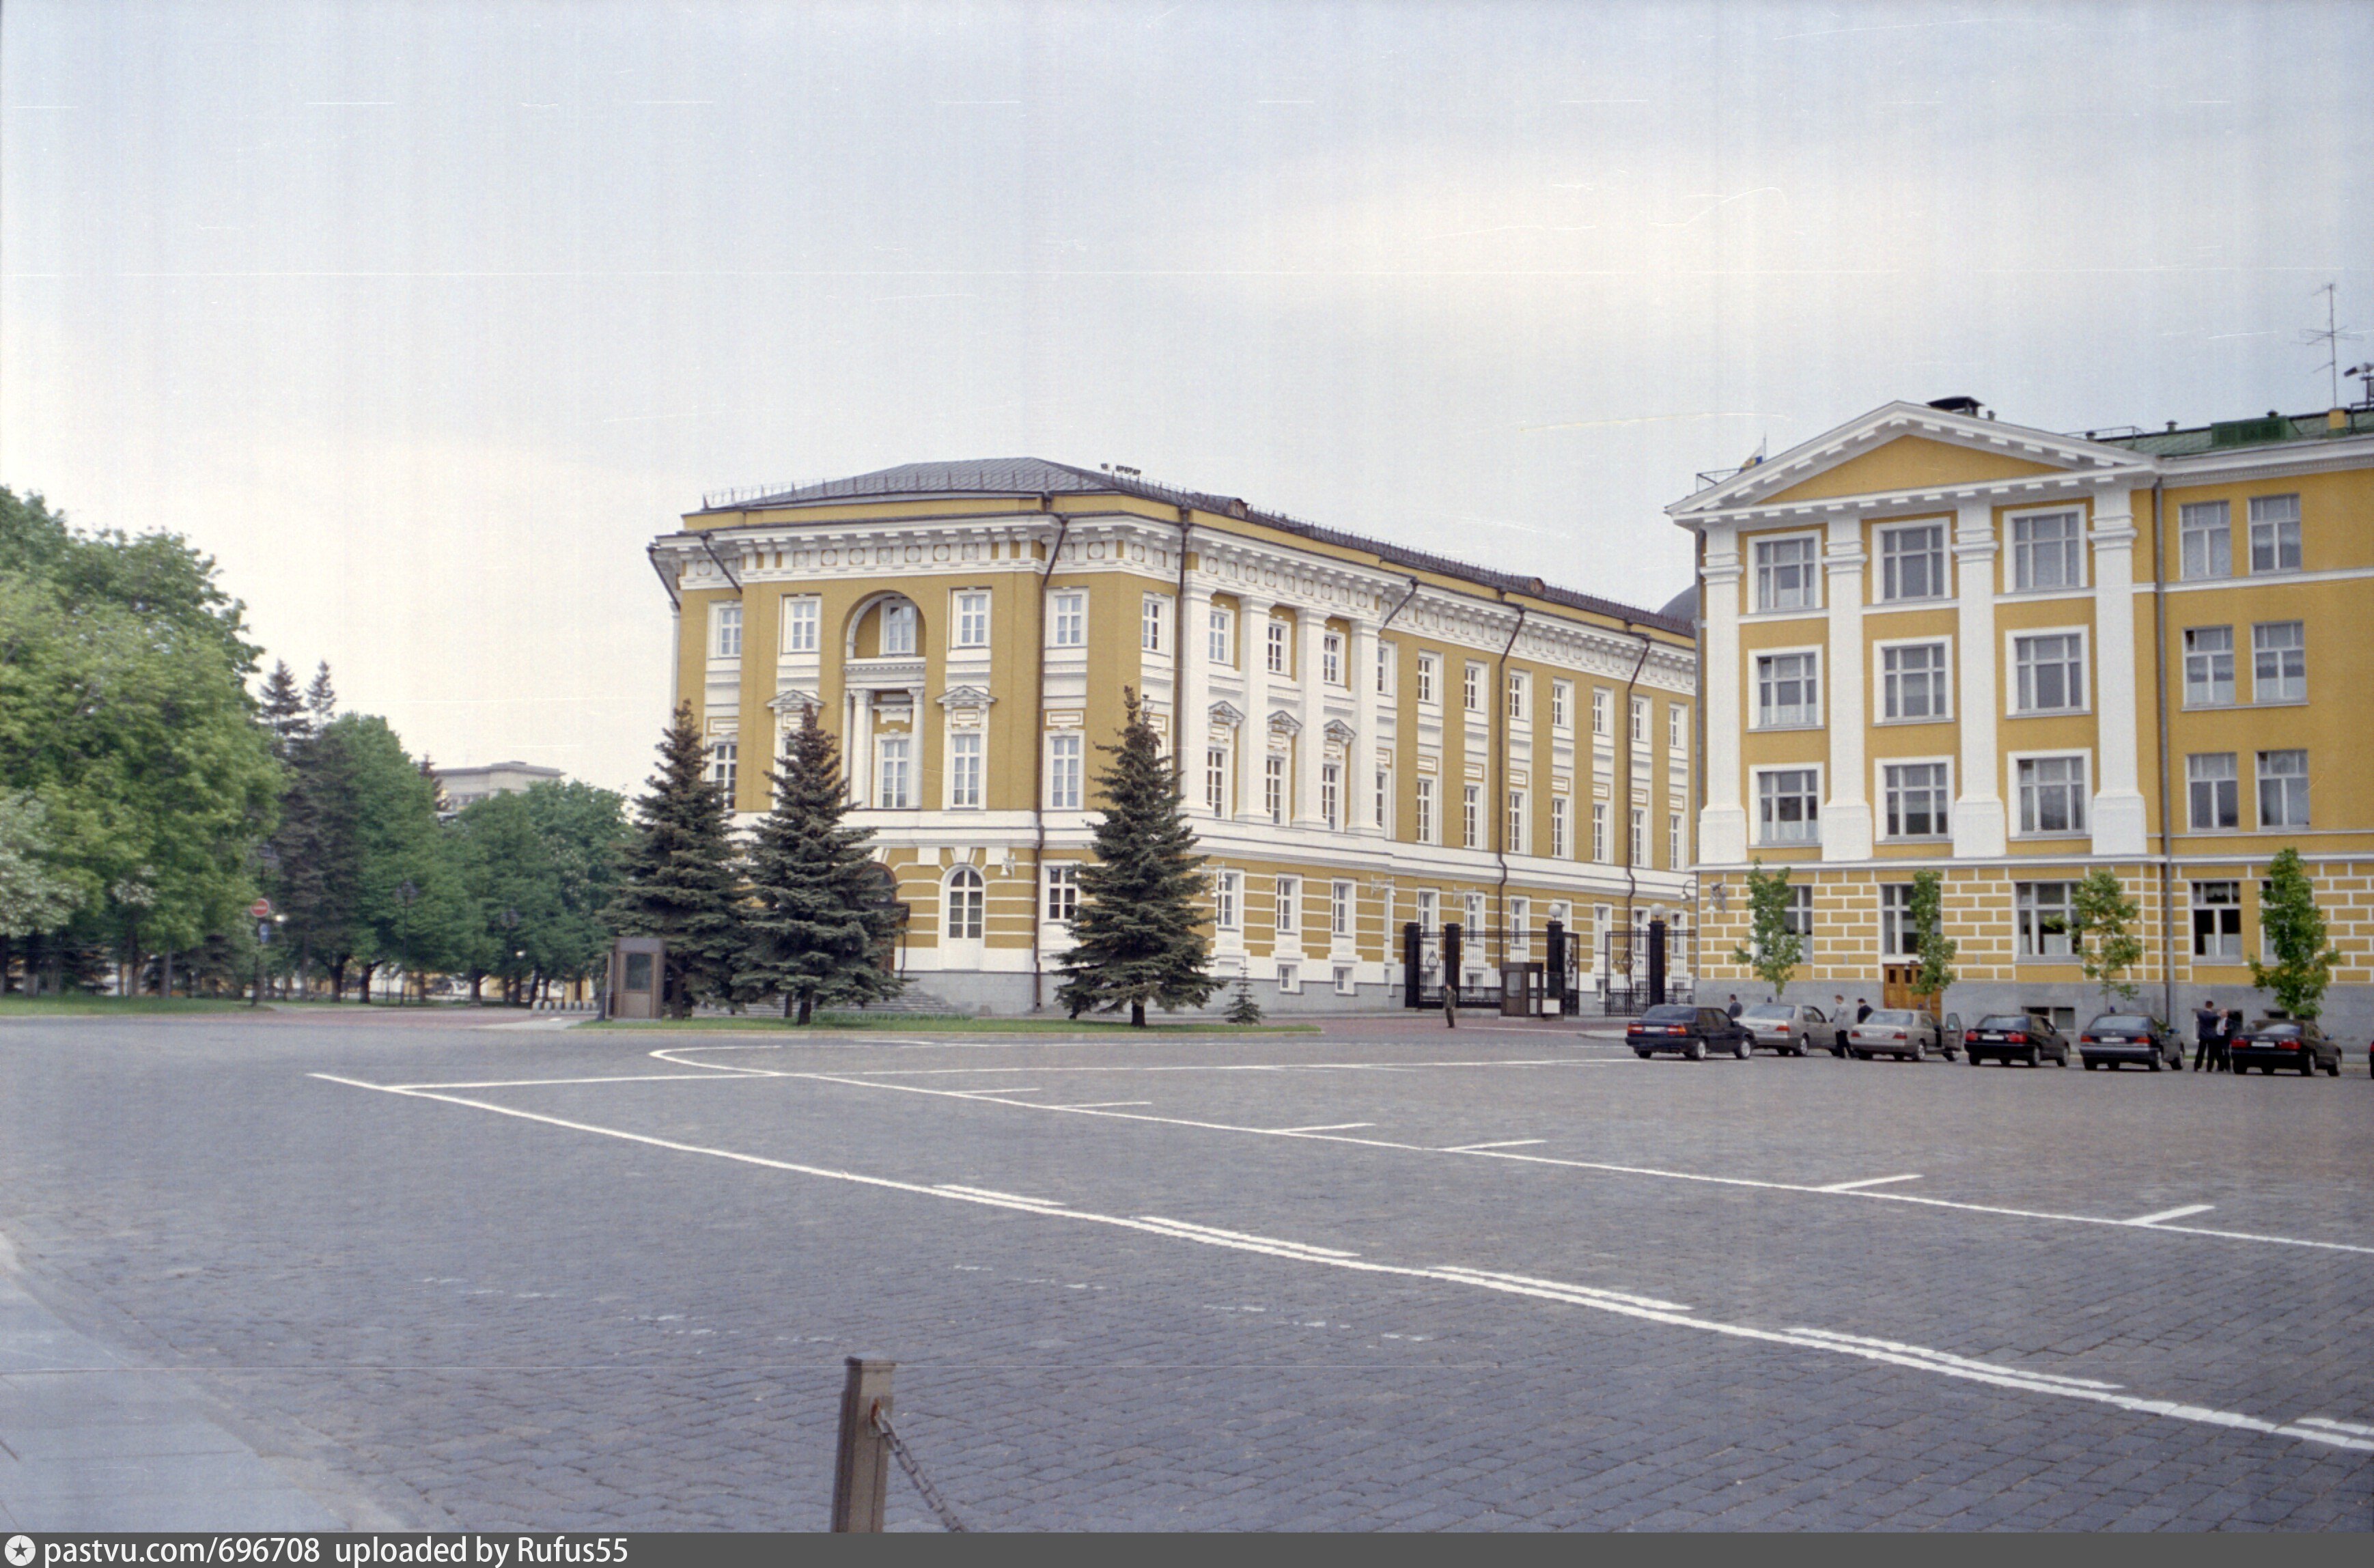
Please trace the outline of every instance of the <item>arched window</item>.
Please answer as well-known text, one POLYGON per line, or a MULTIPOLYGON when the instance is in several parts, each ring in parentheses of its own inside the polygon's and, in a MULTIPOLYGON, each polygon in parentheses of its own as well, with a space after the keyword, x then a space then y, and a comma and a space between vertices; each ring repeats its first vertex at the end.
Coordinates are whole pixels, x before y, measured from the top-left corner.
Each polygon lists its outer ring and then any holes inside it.
POLYGON ((983 880, 979 872, 970 867, 958 867, 948 878, 946 894, 946 936, 954 940, 979 940, 982 937, 985 894, 983 880))

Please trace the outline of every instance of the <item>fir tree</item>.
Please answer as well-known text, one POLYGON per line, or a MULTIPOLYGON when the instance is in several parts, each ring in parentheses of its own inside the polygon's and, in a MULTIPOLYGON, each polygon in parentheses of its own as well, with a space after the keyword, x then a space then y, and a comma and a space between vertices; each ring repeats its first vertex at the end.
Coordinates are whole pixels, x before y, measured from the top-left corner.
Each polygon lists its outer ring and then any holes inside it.
POLYGON ((805 1025, 817 1003, 869 1002, 897 994, 903 983, 881 960, 896 936, 895 908, 874 897, 868 829, 843 825, 850 805, 842 781, 836 742, 806 707, 780 771, 773 776, 774 805, 758 827, 749 860, 749 877, 755 907, 745 921, 748 942, 735 978, 737 989, 747 995, 782 995, 785 1016, 805 1025))
POLYGON ((335 716, 335 697, 326 660, 318 662, 316 673, 306 691, 306 703, 312 719, 313 729, 317 732, 327 726, 335 716))
POLYGON ((315 937, 331 916, 332 899, 323 850, 316 726, 287 663, 277 661, 265 683, 261 709, 284 774, 279 822, 266 846, 266 890, 283 917, 288 945, 275 952, 276 958, 286 953, 300 978, 310 973, 315 937))
POLYGON ((1124 687, 1125 720, 1119 746, 1099 746, 1115 760, 1098 781, 1106 802, 1094 829, 1096 856, 1079 868, 1080 907, 1070 926, 1076 943, 1062 963, 1058 998, 1075 1019, 1086 1012, 1129 1008, 1133 1026, 1144 1026, 1148 1001, 1167 1007, 1202 1007, 1218 986, 1208 973, 1208 934, 1201 902, 1204 858, 1193 853, 1194 838, 1182 812, 1178 776, 1161 754, 1134 692, 1124 687))
POLYGON ((299 745, 311 735, 312 730, 303 698, 286 661, 276 661, 265 683, 260 705, 262 718, 271 731, 276 753, 284 765, 290 763, 299 745))
POLYGON ((1263 1011, 1252 995, 1248 979, 1240 978, 1237 983, 1235 996, 1225 1016, 1228 1022, 1242 1026, 1257 1025, 1263 1022, 1263 1011))
POLYGON ((637 832, 624 860, 622 883, 608 909, 614 928, 619 934, 661 937, 666 942, 664 994, 671 1017, 685 1018, 701 1001, 735 1000, 734 977, 744 946, 742 889, 730 835, 729 809, 721 790, 705 778, 705 750, 689 702, 680 705, 659 745, 662 766, 637 804, 637 832))

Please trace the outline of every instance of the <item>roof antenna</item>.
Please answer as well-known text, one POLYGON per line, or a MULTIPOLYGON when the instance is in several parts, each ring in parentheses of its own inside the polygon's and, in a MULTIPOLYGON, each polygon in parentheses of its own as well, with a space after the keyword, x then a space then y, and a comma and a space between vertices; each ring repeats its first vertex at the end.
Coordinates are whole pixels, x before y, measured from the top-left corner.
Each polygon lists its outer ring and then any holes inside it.
MULTIPOLYGON (((2338 327, 2336 317, 2336 284, 2329 283, 2317 291, 2327 297, 2327 326, 2323 329, 2302 329, 2298 341, 2305 345, 2323 345, 2326 351, 2326 366, 2330 378, 2330 398, 2327 408, 2341 407, 2338 382, 2342 372, 2338 364, 2338 344, 2343 341, 2354 341, 2366 335, 2361 332, 2338 327)), ((2360 373, 2356 369, 2347 372, 2353 375, 2360 373)))

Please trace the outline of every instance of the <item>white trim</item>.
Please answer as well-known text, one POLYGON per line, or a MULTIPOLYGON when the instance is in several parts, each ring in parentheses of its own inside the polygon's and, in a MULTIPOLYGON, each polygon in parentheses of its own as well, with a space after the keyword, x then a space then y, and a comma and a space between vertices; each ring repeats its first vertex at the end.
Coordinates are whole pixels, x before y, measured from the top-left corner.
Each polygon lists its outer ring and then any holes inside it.
POLYGON ((1918 517, 1896 519, 1870 523, 1869 553, 1874 570, 1865 609, 1867 614, 1940 608, 1951 604, 1958 595, 1958 575, 1955 548, 1955 515, 1950 509, 1918 517), (1887 559, 1883 542, 1886 536, 1917 528, 1937 530, 1940 541, 1938 554, 1943 576, 1939 591, 1924 596, 1889 599, 1879 596, 1886 583, 1887 559))
MULTIPOLYGON (((2062 747, 2029 751, 2015 751, 2004 753, 2004 800, 2006 805, 2007 839, 2015 844, 2084 839, 2092 840, 2098 813, 2095 795, 2098 786, 2098 771, 2094 747, 2062 747), (2086 813, 2086 824, 2070 829, 2049 831, 2030 831, 2020 828, 2019 765, 2024 761, 2058 759, 2076 757, 2085 762, 2085 776, 2079 796, 2086 813)), ((2110 858, 2131 859, 2135 857, 2118 856, 2110 858)))
POLYGON ((2095 585, 2092 557, 2094 536, 2091 509, 2081 497, 2059 504, 2004 507, 1999 523, 2001 544, 2000 561, 2002 576, 1998 599, 2039 598, 2069 593, 2090 594, 2095 585), (2076 552, 2078 580, 2042 588, 2022 588, 2017 585, 2018 543, 2015 534, 2018 521, 2072 514, 2077 517, 2076 552))
POLYGON ((1829 703, 1828 648, 1822 644, 1806 644, 1780 647, 1759 647, 1746 651, 1745 674, 1745 684, 1746 731, 1758 733, 1816 731, 1824 727, 1829 703), (1814 673, 1816 685, 1816 717, 1809 720, 1768 724, 1763 721, 1757 661, 1767 658, 1810 653, 1815 659, 1814 673))
POLYGON ((1742 616, 1824 614, 1829 603, 1826 582, 1825 539, 1822 529, 1782 528, 1742 535, 1739 542, 1743 568, 1743 585, 1745 603, 1742 616), (1760 545, 1802 539, 1811 543, 1812 554, 1802 566, 1807 574, 1813 603, 1809 605, 1773 610, 1763 609, 1760 601, 1760 567, 1757 557, 1760 545))
POLYGON ((2097 682, 2093 627, 2084 625, 2005 627, 2001 634, 2005 691, 2000 717, 2004 720, 2084 717, 2093 714, 2097 682), (2016 642, 2024 638, 2074 635, 2081 638, 2081 667, 2086 686, 2084 704, 2068 708, 2027 709, 2018 707, 2019 669, 2016 658, 2016 642))
POLYGON ((1747 806, 1750 846, 1755 848, 1791 849, 1818 849, 1822 843, 1822 815, 1827 814, 1828 767, 1822 762, 1753 765, 1748 770, 1747 806), (1818 804, 1812 837, 1792 840, 1768 839, 1762 837, 1760 778, 1768 774, 1811 771, 1816 776, 1813 798, 1818 804))
POLYGON ((1943 754, 1933 755, 1885 755, 1873 758, 1871 763, 1875 844, 1889 845, 1949 844, 1956 791, 1957 757, 1943 754), (1931 766, 1943 765, 1946 767, 1945 799, 1948 831, 1944 834, 1911 836, 1891 836, 1886 831, 1888 815, 1885 771, 1891 766, 1931 766))
POLYGON ((1871 722, 1875 727, 1917 726, 1955 722, 1958 708, 1958 680, 1955 634, 1950 632, 1896 638, 1880 638, 1870 640, 1869 689, 1874 696, 1871 722), (1895 649, 1942 645, 1946 649, 1943 674, 1946 712, 1922 718, 1888 718, 1885 712, 1886 699, 1885 651, 1895 649))

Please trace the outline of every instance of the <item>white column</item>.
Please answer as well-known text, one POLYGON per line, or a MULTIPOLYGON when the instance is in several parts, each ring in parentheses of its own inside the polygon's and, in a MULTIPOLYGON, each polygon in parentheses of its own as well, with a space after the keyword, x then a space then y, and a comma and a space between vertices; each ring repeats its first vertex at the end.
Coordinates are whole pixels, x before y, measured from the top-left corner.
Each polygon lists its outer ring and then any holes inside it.
POLYGON ((1951 821, 1954 857, 1963 860, 2003 857, 2007 848, 2006 814, 2000 791, 1998 649, 1994 609, 1997 547, 1992 503, 1982 499, 1962 504, 1957 511, 1954 547, 1957 582, 1957 656, 1958 664, 1957 720, 1960 742, 1959 776, 1951 821))
POLYGON ((872 719, 872 693, 864 689, 852 689, 845 695, 844 769, 852 799, 858 807, 871 807, 872 719))
POLYGON ((2148 814, 2138 784, 2138 739, 2137 668, 2133 603, 2133 548, 2137 534, 2131 510, 2131 492, 2122 490, 2101 495, 2095 502, 2092 534, 2095 607, 2094 698, 2098 777, 2092 820, 2094 854, 2135 857, 2146 852, 2148 814))
POLYGON ((1353 619, 1349 674, 1355 699, 1355 738, 1346 750, 1344 805, 1346 822, 1358 832, 1374 838, 1382 833, 1374 819, 1378 721, 1377 665, 1379 636, 1375 620, 1364 615, 1353 619))
POLYGON ((1181 625, 1173 654, 1175 706, 1174 736, 1187 810, 1193 814, 1210 814, 1205 793, 1205 766, 1210 734, 1208 629, 1211 591, 1208 585, 1190 579, 1181 602, 1181 625))
POLYGON ((1824 860, 1863 860, 1872 855, 1874 834, 1873 815, 1866 789, 1864 640, 1863 633, 1865 555, 1860 519, 1850 516, 1830 521, 1826 563, 1828 639, 1823 709, 1828 742, 1828 772, 1819 830, 1824 860))
MULTIPOLYGON (((1705 772, 1707 796, 1699 825, 1699 858, 1711 865, 1734 865, 1747 860, 1747 817, 1743 802, 1741 734, 1745 727, 1743 688, 1745 676, 1740 662, 1738 635, 1740 565, 1735 531, 1727 525, 1708 527, 1700 600, 1704 628, 1705 755, 1699 761, 1705 772)), ((1582 718, 1576 766, 1578 819, 1574 826, 1582 858, 1588 858, 1590 828, 1589 813, 1595 795, 1588 786, 1591 774, 1587 718, 1582 718)), ((1578 699, 1587 707, 1590 699, 1587 686, 1578 686, 1578 699)))
POLYGON ((1235 811, 1240 821, 1267 820, 1263 801, 1263 773, 1269 732, 1270 683, 1266 662, 1266 636, 1273 602, 1245 596, 1239 601, 1239 651, 1244 673, 1246 716, 1238 731, 1236 742, 1238 782, 1235 811))
POLYGON ((1321 668, 1320 644, 1324 624, 1323 614, 1307 606, 1299 612, 1296 626, 1295 679, 1301 696, 1301 730, 1295 741, 1294 756, 1295 797, 1289 817, 1297 826, 1322 830, 1320 776, 1325 751, 1323 691, 1321 668))

